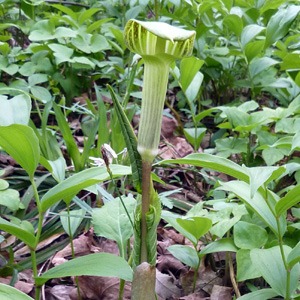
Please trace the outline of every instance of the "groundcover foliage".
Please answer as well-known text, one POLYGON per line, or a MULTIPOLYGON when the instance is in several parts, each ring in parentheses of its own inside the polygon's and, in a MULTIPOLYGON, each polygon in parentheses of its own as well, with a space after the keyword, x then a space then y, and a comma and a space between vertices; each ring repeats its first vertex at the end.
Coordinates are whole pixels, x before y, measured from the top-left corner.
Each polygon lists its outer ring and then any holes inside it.
POLYGON ((40 300, 40 290, 50 279, 72 276, 78 289, 78 300, 81 296, 79 276, 120 277, 117 299, 122 299, 127 282, 132 282, 132 299, 139 299, 141 292, 145 299, 155 299, 155 269, 157 250, 157 226, 175 229, 186 242, 167 246, 169 253, 182 262, 191 278, 189 287, 177 273, 180 289, 169 282, 163 286, 174 293, 166 294, 156 285, 156 294, 163 299, 177 299, 193 293, 208 297, 215 292, 198 283, 204 268, 211 268, 222 280, 222 286, 232 287, 226 299, 299 299, 300 225, 300 160, 300 58, 299 1, 265 0, 168 0, 164 1, 130 0, 63 2, 2 0, 0 12, 0 217, 1 277, 9 277, 10 285, 0 284, 1 299, 30 299, 13 287, 22 271, 32 269, 35 286, 30 295, 40 300), (77 257, 72 240, 93 228, 93 235, 115 241, 120 255, 102 252, 77 257), (45 271, 41 265, 70 243, 72 259, 45 271), (165 120, 175 123, 170 136, 165 136, 165 120), (155 122, 162 123, 163 134, 157 151, 160 128, 151 127, 155 122), (176 147, 178 139, 190 148, 182 153, 176 147), (183 189, 194 196, 184 199, 176 196, 183 189), (55 243, 47 242, 56 235, 62 236, 55 243), (148 21, 164 22, 154 24, 148 21))

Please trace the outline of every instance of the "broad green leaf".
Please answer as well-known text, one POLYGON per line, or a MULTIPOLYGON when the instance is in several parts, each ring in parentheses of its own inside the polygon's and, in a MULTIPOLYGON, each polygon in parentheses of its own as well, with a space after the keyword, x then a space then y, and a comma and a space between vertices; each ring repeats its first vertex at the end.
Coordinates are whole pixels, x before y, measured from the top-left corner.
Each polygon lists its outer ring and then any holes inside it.
POLYGON ((292 142, 292 149, 290 150, 295 150, 295 148, 300 148, 300 131, 298 130, 294 136, 292 142))
POLYGON ((142 162, 141 157, 137 149, 137 140, 136 136, 128 119, 112 88, 108 85, 109 90, 114 104, 114 106, 119 122, 129 155, 130 161, 132 168, 132 177, 134 186, 140 193, 142 182, 142 162))
MULTIPOLYGON (((133 229, 125 210, 119 198, 115 198, 115 199, 106 203, 105 205, 98 209, 93 209, 92 220, 95 234, 116 241, 118 245, 121 257, 126 257, 126 246, 128 239, 130 239, 133 233, 133 229)), ((124 203, 129 214, 132 220, 133 218, 133 213, 136 205, 136 201, 133 197, 123 198, 124 203)))
POLYGON ((266 11, 272 9, 274 10, 281 6, 284 3, 286 3, 286 0, 268 0, 264 1, 264 2, 262 6, 259 10, 260 10, 261 15, 266 11))
POLYGON ((92 31, 99 29, 101 25, 110 21, 114 19, 115 18, 104 18, 106 19, 101 19, 95 22, 91 23, 88 27, 86 31, 88 33, 92 33, 92 31))
POLYGON ((202 112, 200 112, 200 113, 196 115, 195 120, 196 122, 200 122, 203 118, 209 115, 213 112, 214 112, 220 108, 217 107, 213 108, 207 109, 202 112))
POLYGON ((247 26, 243 28, 243 30, 241 34, 241 43, 243 47, 243 48, 256 36, 263 30, 266 28, 261 26, 260 26, 256 24, 250 24, 252 25, 247 25, 247 26))
POLYGON ((296 185, 298 186, 293 187, 285 196, 278 201, 275 207, 275 210, 278 216, 282 215, 283 214, 290 208, 300 202, 300 185, 296 185))
POLYGON ((237 252, 238 250, 238 249, 234 244, 233 240, 230 238, 225 238, 223 239, 222 239, 212 242, 205 247, 200 251, 200 254, 207 254, 217 252, 227 252, 225 251, 233 252, 237 252))
POLYGON ((0 229, 4 231, 9 233, 9 234, 13 235, 24 242, 26 245, 32 248, 35 248, 36 244, 36 240, 35 236, 31 233, 31 230, 27 230, 22 227, 7 221, 4 219, 0 217, 0 229))
POLYGON ((265 167, 259 167, 247 168, 245 167, 249 175, 250 181, 250 197, 252 198, 257 190, 262 186, 270 182, 275 179, 276 179, 282 174, 286 171, 284 167, 271 167, 273 166, 268 167, 264 166, 265 167))
MULTIPOLYGON (((286 297, 286 287, 287 272, 284 266, 279 245, 268 249, 253 249, 250 253, 252 261, 254 265, 261 273, 263 277, 270 285, 273 290, 283 297, 286 297)), ((292 294, 298 286, 299 272, 299 263, 292 268, 290 272, 290 283, 289 298, 292 294)), ((290 247, 284 245, 283 248, 285 256, 288 256, 291 251, 290 247)))
POLYGON ((61 212, 60 215, 60 219, 63 227, 65 231, 69 236, 73 237, 75 232, 85 216, 85 210, 81 209, 77 210, 72 210, 68 215, 68 212, 66 211, 61 212))
POLYGON ((65 46, 60 44, 53 43, 48 45, 48 47, 53 51, 54 51, 53 55, 55 56, 56 60, 56 64, 58 65, 63 62, 72 62, 71 56, 73 55, 74 51, 72 48, 65 46))
POLYGON ((167 249, 172 255, 185 264, 196 269, 198 267, 199 263, 199 257, 196 250, 188 246, 182 245, 171 245, 173 246, 169 246, 167 249))
POLYGON ((13 287, 12 286, 0 283, 0 296, 1 300, 31 300, 33 299, 24 293, 13 287))
MULTIPOLYGON (((258 192, 255 193, 253 198, 250 197, 250 185, 244 182, 238 181, 229 181, 231 182, 222 183, 222 187, 218 189, 223 189, 234 193, 244 202, 249 206, 253 212, 257 213, 260 217, 272 230, 278 236, 278 232, 276 219, 266 202, 262 195, 258 192)), ((282 234, 284 233, 286 228, 286 224, 285 220, 282 216, 279 220, 282 234)), ((276 203, 270 203, 274 209, 276 203)))
POLYGON ((300 8, 300 6, 293 5, 289 5, 287 8, 281 9, 277 11, 275 15, 272 16, 267 26, 266 32, 265 49, 272 45, 272 44, 280 39, 285 36, 288 32, 292 23, 297 16, 299 12, 300 8))
POLYGON ((255 41, 247 43, 245 47, 245 54, 249 62, 257 56, 263 51, 264 47, 264 40, 257 40, 259 41, 255 41))
POLYGON ((57 182, 60 182, 64 180, 65 179, 65 175, 66 163, 64 158, 62 157, 60 157, 54 161, 48 160, 41 156, 40 159, 40 164, 42 164, 52 175, 57 182))
POLYGON ((38 140, 32 128, 25 125, 14 124, 9 126, 0 126, 0 146, 21 165, 22 168, 27 172, 31 179, 33 178, 36 169, 39 161, 40 156, 40 152, 38 140))
POLYGON ((52 96, 50 92, 45 88, 40 86, 34 86, 30 88, 30 90, 33 96, 44 103, 46 103, 52 100, 52 96))
POLYGON ((198 94, 201 87, 202 82, 204 78, 204 76, 201 72, 197 72, 195 76, 192 81, 188 87, 185 92, 185 95, 188 101, 191 103, 195 100, 198 94))
POLYGON ((229 29, 235 33, 235 35, 239 37, 243 29, 243 22, 241 18, 238 15, 234 14, 229 14, 231 15, 227 15, 223 20, 223 24, 229 28, 229 29))
MULTIPOLYGON (((105 166, 100 167, 96 167, 84 170, 66 179, 58 184, 52 188, 42 197, 41 202, 41 210, 45 211, 51 207, 55 203, 63 199, 69 199, 75 196, 78 192, 87 187, 105 180, 110 177, 105 166)), ((131 174, 131 168, 127 166, 117 165, 110 165, 111 170, 114 176, 120 176, 127 175, 131 174)))
POLYGON ((73 20, 77 20, 77 16, 76 12, 75 12, 71 9, 63 5, 59 4, 55 4, 51 5, 51 6, 57 9, 70 16, 73 20))
POLYGON ((260 248, 265 245, 268 239, 268 235, 266 230, 261 227, 257 225, 242 221, 239 221, 234 227, 234 231, 233 235, 234 239, 234 242, 236 246, 242 249, 247 249, 260 248))
POLYGON ((79 25, 82 25, 85 21, 89 19, 95 14, 100 11, 100 8, 90 8, 92 9, 88 9, 84 11, 79 15, 78 20, 79 25))
POLYGON ((279 63, 279 62, 269 57, 265 57, 267 56, 260 58, 256 58, 251 61, 249 65, 249 70, 252 78, 253 78, 257 75, 263 71, 276 64, 279 63))
POLYGON ((289 254, 287 258, 288 267, 291 268, 296 264, 299 263, 300 259, 300 242, 297 243, 297 244, 292 250, 289 254))
POLYGON ((8 207, 10 210, 15 211, 19 208, 20 200, 19 193, 17 190, 11 189, 7 189, 5 190, 1 190, 0 193, 0 205, 2 205, 8 207))
POLYGON ((203 167, 218 171, 229 175, 242 180, 249 182, 249 177, 246 171, 242 167, 228 159, 208 154, 200 154, 191 154, 181 159, 172 159, 160 161, 156 165, 173 163, 171 164, 184 164, 191 165, 199 167, 203 167))
POLYGON ((199 239, 203 236, 208 232, 212 225, 212 221, 210 219, 203 217, 193 217, 189 219, 177 219, 177 223, 185 230, 191 234, 194 237, 192 241, 196 246, 198 243, 199 239))
POLYGON ((180 67, 180 83, 182 88, 185 93, 192 82, 197 73, 200 69, 204 63, 204 61, 192 56, 192 57, 185 58, 181 60, 180 67))
MULTIPOLYGON (((4 179, 0 179, 0 191, 7 189, 9 187, 9 183, 5 180, 4 179)), ((2 171, 0 174, 1 177, 2 173, 1 175, 2 171)), ((4 172, 3 173, 4 175, 4 172)))
MULTIPOLYGON (((0 126, 7 126, 13 124, 20 124, 27 125, 29 121, 31 109, 31 99, 29 95, 23 91, 19 91, 23 93, 14 97, 8 100, 6 96, 0 95, 0 108, 1 106, 0 115, 0 126)), ((0 88, 0 94, 3 93, 17 91, 17 89, 9 88, 0 88)))
POLYGON ((236 205, 232 207, 226 207, 222 209, 214 214, 209 216, 212 220, 214 224, 212 228, 210 230, 211 234, 215 235, 221 238, 240 220, 243 215, 247 213, 247 210, 246 210, 244 205, 236 205))
POLYGON ((35 282, 37 286, 41 286, 50 279, 63 277, 70 276, 83 276, 81 275, 90 276, 117 277, 131 282, 133 274, 132 270, 126 261, 122 258, 118 256, 108 253, 102 252, 88 255, 76 258, 55 267, 49 270, 42 274, 42 276, 34 278, 35 282))
POLYGON ((262 152, 262 155, 267 165, 270 166, 274 164, 278 161, 282 159, 283 159, 284 155, 282 152, 284 152, 280 149, 278 149, 271 147, 266 149, 265 148, 262 152))
POLYGON ((242 296, 243 297, 239 297, 238 300, 267 300, 272 298, 279 295, 279 294, 272 289, 268 288, 269 289, 263 289, 252 292, 242 296))
POLYGON ((237 269, 237 281, 239 282, 251 279, 257 278, 262 276, 260 272, 254 266, 250 257, 250 250, 248 249, 241 249, 236 252, 237 269))
POLYGON ((207 128, 185 128, 184 131, 184 133, 186 137, 190 144, 194 146, 195 150, 198 150, 200 146, 201 142, 205 135, 207 128))

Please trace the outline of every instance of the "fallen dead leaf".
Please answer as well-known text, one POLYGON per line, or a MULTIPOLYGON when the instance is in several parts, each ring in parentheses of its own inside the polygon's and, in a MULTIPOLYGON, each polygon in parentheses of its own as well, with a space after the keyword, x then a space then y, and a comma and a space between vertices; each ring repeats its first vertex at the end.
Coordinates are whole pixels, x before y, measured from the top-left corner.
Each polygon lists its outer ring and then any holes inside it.
MULTIPOLYGON (((196 281, 196 285, 195 292, 202 290, 203 290, 209 294, 211 294, 214 285, 221 285, 222 283, 222 278, 218 277, 216 273, 212 270, 210 266, 207 267, 201 268, 200 267, 198 274, 197 280, 196 281)), ((194 270, 190 269, 188 273, 185 274, 181 273, 180 277, 180 281, 185 294, 185 295, 189 295, 192 291, 194 276, 194 270)))
POLYGON ((210 300, 232 300, 232 289, 231 287, 227 287, 218 285, 214 285, 212 291, 211 295, 210 300))
POLYGON ((63 285, 56 285, 54 286, 46 289, 45 292, 45 300, 71 300, 70 296, 69 296, 74 290, 76 293, 77 289, 77 288, 73 286, 63 285))
MULTIPOLYGON (((106 277, 84 276, 78 277, 80 290, 81 294, 82 300, 114 300, 118 299, 119 293, 120 278, 110 277, 106 277)), ((131 283, 127 282, 126 281, 124 289, 123 300, 130 300, 131 298, 130 293, 131 295, 131 283)), ((70 297, 71 300, 78 300, 78 295, 76 290, 71 292, 70 297)))
POLYGON ((199 292, 198 292, 182 297, 178 299, 181 300, 209 300, 209 297, 205 297, 204 294, 206 294, 205 292, 201 291, 199 292))
POLYGON ((157 294, 164 299, 168 299, 174 297, 174 296, 179 297, 181 296, 181 289, 180 289, 176 286, 176 282, 174 282, 174 278, 169 275, 161 273, 159 270, 156 270, 156 287, 155 289, 157 294))

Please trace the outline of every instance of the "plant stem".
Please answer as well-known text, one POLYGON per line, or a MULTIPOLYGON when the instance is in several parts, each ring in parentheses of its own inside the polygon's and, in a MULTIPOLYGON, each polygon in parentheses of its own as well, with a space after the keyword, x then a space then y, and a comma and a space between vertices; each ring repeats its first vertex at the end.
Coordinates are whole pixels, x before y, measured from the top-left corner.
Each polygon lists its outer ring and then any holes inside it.
POLYGON ((154 0, 154 9, 155 17, 155 21, 158 21, 158 0, 154 0))
POLYGON ((233 266, 232 257, 230 252, 227 252, 229 256, 229 271, 231 282, 235 292, 237 298, 241 297, 240 290, 239 292, 238 286, 235 279, 234 269, 233 266))
MULTIPOLYGON (((75 254, 73 240, 73 235, 71 231, 70 211, 70 207, 69 204, 67 204, 68 222, 69 237, 71 249, 72 257, 72 259, 75 259, 75 254)), ((82 299, 81 297, 79 283, 78 276, 75 276, 75 280, 77 288, 78 299, 80 300, 82 299)))
POLYGON ((147 233, 146 214, 149 212, 150 206, 150 189, 151 175, 152 163, 143 160, 142 163, 142 199, 141 220, 141 250, 140 263, 145 262, 147 262, 148 256, 147 249, 147 245, 146 241, 147 233))

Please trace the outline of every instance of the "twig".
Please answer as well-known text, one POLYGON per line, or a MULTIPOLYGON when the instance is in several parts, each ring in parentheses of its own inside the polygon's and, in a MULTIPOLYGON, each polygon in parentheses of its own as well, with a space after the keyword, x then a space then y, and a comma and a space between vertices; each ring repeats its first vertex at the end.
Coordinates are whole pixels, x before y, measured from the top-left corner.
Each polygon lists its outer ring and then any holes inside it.
POLYGON ((46 3, 56 4, 69 5, 79 6, 81 7, 90 8, 90 6, 88 5, 83 4, 69 1, 65 1, 49 0, 45 0, 46 3))

